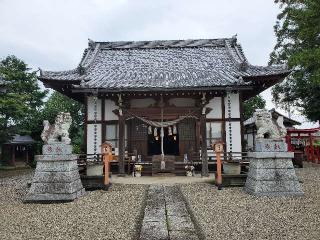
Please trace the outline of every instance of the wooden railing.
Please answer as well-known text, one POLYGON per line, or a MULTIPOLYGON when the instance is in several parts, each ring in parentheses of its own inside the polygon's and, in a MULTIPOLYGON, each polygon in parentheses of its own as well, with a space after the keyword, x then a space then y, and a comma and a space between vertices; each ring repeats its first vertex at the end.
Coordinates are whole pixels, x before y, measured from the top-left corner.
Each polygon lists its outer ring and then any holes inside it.
MULTIPOLYGON (((79 170, 84 173, 87 165, 96 164, 102 164, 102 154, 79 154, 78 157, 78 162, 79 170)), ((247 152, 233 152, 231 153, 222 153, 221 156, 222 162, 233 162, 238 163, 241 165, 248 165, 249 161, 248 162, 247 152)), ((183 161, 183 157, 179 156, 180 160, 175 161, 176 168, 183 169, 185 165, 189 165, 191 164, 195 166, 202 166, 202 160, 199 152, 193 152, 188 154, 188 161, 186 162, 183 161)), ((125 164, 127 173, 130 174, 135 164, 139 164, 143 165, 145 170, 148 172, 148 168, 152 169, 152 161, 143 161, 144 158, 142 158, 142 162, 135 161, 131 161, 131 156, 135 156, 135 153, 130 154, 126 153, 125 164)), ((208 151, 208 166, 216 166, 216 155, 212 152, 208 151)), ((110 161, 111 166, 118 167, 118 161, 110 161)))

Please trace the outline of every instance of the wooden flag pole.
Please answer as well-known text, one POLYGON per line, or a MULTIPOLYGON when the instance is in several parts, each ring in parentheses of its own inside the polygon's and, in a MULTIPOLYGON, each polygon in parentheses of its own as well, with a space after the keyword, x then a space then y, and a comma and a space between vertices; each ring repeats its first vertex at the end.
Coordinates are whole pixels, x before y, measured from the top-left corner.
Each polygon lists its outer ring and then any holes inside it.
POLYGON ((109 174, 110 170, 109 167, 109 163, 112 159, 113 158, 112 153, 112 146, 111 144, 106 142, 102 144, 102 153, 104 165, 104 185, 109 185, 110 183, 109 174))
POLYGON ((216 177, 215 181, 216 185, 218 188, 218 190, 221 190, 222 188, 222 168, 221 153, 223 153, 223 147, 224 143, 222 141, 218 141, 213 144, 212 143, 212 147, 216 155, 217 169, 216 177))

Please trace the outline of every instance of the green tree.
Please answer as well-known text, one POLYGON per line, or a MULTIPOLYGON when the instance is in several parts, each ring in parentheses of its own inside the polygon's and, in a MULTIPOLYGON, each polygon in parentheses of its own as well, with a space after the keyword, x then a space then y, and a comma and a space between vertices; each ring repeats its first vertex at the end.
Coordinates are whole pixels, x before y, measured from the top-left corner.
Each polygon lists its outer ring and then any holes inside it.
MULTIPOLYGON (((84 133, 83 126, 84 110, 84 106, 80 103, 73 100, 63 95, 58 92, 54 91, 45 104, 39 119, 42 123, 43 120, 49 120, 50 124, 54 123, 56 115, 60 112, 70 112, 72 119, 72 124, 70 128, 70 137, 74 148, 74 152, 79 153, 84 151, 84 143, 83 139, 84 133)), ((36 134, 40 136, 42 128, 36 134)))
POLYGON ((5 79, 7 83, 6 86, 6 93, 1 94, 0 101, 0 145, 9 139, 14 134, 30 134, 33 130, 30 124, 40 111, 43 104, 43 100, 47 93, 47 90, 41 90, 37 82, 36 72, 30 70, 26 63, 14 56, 9 56, 0 61, 0 73, 5 79))
POLYGON ((319 0, 275 0, 275 3, 280 5, 282 12, 278 15, 276 24, 274 27, 277 38, 277 42, 270 56, 270 63, 286 63, 292 71, 290 75, 285 81, 274 86, 272 92, 274 101, 286 109, 291 106, 295 106, 312 121, 320 120, 320 29, 320 4, 319 0))
POLYGON ((266 101, 259 95, 256 96, 244 102, 244 109, 243 116, 245 120, 253 116, 254 111, 257 109, 264 109, 266 105, 266 101))

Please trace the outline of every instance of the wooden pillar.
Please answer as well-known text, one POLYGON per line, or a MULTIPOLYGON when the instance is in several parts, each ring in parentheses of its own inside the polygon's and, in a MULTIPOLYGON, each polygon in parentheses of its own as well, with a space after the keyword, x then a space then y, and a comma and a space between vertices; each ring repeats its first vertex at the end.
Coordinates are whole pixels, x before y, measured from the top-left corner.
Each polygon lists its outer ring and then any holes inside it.
POLYGON ((101 135, 102 145, 106 140, 106 124, 105 120, 106 122, 105 115, 105 97, 104 95, 101 99, 101 108, 102 106, 101 113, 101 122, 102 120, 101 128, 102 132, 101 135))
POLYGON ((27 145, 25 147, 25 163, 28 164, 29 162, 29 149, 27 145))
POLYGON ((11 147, 11 155, 12 153, 11 157, 12 155, 11 160, 11 165, 15 166, 15 152, 16 148, 15 150, 15 145, 12 144, 11 147))
POLYGON ((88 117, 88 96, 86 92, 85 94, 85 95, 84 99, 85 97, 84 101, 85 99, 84 109, 85 113, 84 111, 84 136, 83 134, 84 140, 84 149, 85 153, 88 153, 87 148, 87 133, 88 125, 87 127, 88 117))
POLYGON ((221 102, 222 116, 222 138, 224 145, 224 149, 223 160, 226 160, 226 154, 225 154, 227 150, 226 149, 226 127, 225 110, 225 93, 224 93, 221 98, 221 102))
POLYGON ((200 121, 201 140, 201 152, 202 166, 202 170, 201 175, 207 177, 209 176, 208 165, 207 149, 206 124, 206 117, 205 113, 203 114, 201 114, 200 121))
POLYGON ((119 175, 122 176, 125 174, 125 166, 124 162, 125 158, 125 120, 124 116, 120 114, 119 117, 119 160, 118 158, 119 166, 119 175))
MULTIPOLYGON (((239 103, 240 117, 240 121, 241 137, 241 151, 243 152, 248 149, 246 148, 245 150, 244 132, 245 131, 244 124, 243 114, 244 112, 244 104, 242 92, 239 92, 239 103)), ((248 146, 248 142, 247 140, 247 144, 248 146)))

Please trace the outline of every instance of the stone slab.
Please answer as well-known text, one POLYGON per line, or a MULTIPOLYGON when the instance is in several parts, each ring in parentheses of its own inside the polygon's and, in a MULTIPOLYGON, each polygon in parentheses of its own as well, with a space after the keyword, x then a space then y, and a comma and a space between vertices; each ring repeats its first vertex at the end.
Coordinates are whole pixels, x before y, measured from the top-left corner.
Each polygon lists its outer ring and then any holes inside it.
POLYGON ((155 222, 143 222, 143 223, 140 234, 140 240, 169 240, 169 234, 167 229, 166 222, 159 222, 153 221, 155 222))
POLYGON ((64 154, 60 155, 49 154, 45 155, 37 155, 36 154, 35 159, 38 163, 38 161, 73 161, 78 159, 78 155, 72 154, 64 154))
POLYGON ((168 215, 167 218, 169 231, 174 231, 172 230, 179 231, 191 231, 189 230, 195 231, 195 229, 191 219, 190 216, 182 216, 168 215))
POLYGON ((169 232, 170 240, 199 240, 199 239, 195 231, 171 231, 169 232))
POLYGON ((145 208, 144 215, 144 221, 148 222, 151 221, 166 221, 166 216, 165 207, 159 208, 155 208, 148 206, 145 208))
POLYGON ((64 172, 69 171, 78 170, 78 166, 76 161, 47 161, 49 162, 39 161, 41 162, 37 162, 36 171, 45 172, 64 172))
POLYGON ((44 145, 43 149, 46 155, 39 155, 36 157, 37 165, 31 186, 25 200, 27 202, 48 202, 71 201, 85 194, 85 190, 83 187, 78 170, 77 160, 77 155, 71 154, 73 148, 69 145, 61 144, 52 144, 48 145, 44 145))
POLYGON ((189 214, 186 208, 187 207, 181 207, 181 202, 177 202, 175 203, 167 203, 166 205, 167 215, 170 216, 188 216, 189 214))
POLYGON ((302 189, 298 181, 282 180, 284 181, 276 181, 268 180, 270 181, 264 180, 256 180, 248 177, 247 179, 246 188, 254 192, 260 192, 258 193, 265 192, 302 192, 302 189))
POLYGON ((72 154, 72 146, 64 143, 52 143, 54 144, 49 144, 43 145, 42 150, 42 154, 45 155, 61 155, 72 154))
POLYGON ((255 146, 255 151, 258 152, 287 152, 288 150, 287 145, 284 140, 268 139, 256 139, 255 146))
POLYGON ((268 152, 268 153, 263 152, 259 153, 257 152, 255 153, 251 153, 249 160, 249 171, 244 190, 248 193, 257 196, 299 196, 303 195, 303 191, 301 186, 296 175, 291 158, 285 157, 288 153, 276 153, 276 154, 268 152), (274 158, 270 157, 272 155, 276 155, 274 158), (267 157, 262 159, 261 156, 267 157), (255 155, 258 158, 254 158, 255 155))
POLYGON ((67 202, 72 201, 86 195, 86 193, 84 189, 83 189, 71 194, 52 194, 48 193, 42 194, 28 194, 25 200, 23 201, 26 203, 34 203, 39 202, 39 203, 58 202, 62 202, 66 201, 67 202))
POLYGON ((246 191, 248 194, 260 197, 299 197, 304 195, 304 192, 257 192, 247 189, 245 189, 245 193, 246 191))
POLYGON ((151 185, 149 188, 148 193, 142 226, 140 233, 140 239, 192 239, 198 239, 194 225, 187 209, 181 192, 177 186, 167 186, 151 185))
POLYGON ((78 170, 71 170, 73 171, 61 172, 44 172, 36 171, 33 178, 33 182, 38 183, 48 183, 65 182, 67 183, 72 182, 80 178, 80 176, 78 170))
POLYGON ((266 168, 268 169, 262 168, 252 168, 249 172, 248 177, 249 177, 255 180, 278 181, 280 181, 285 180, 283 181, 289 180, 294 181, 298 181, 298 179, 295 173, 295 169, 293 168, 284 169, 276 168, 266 168))
POLYGON ((292 161, 292 159, 288 158, 284 158, 278 159, 280 158, 275 159, 265 158, 267 159, 253 158, 249 158, 249 168, 252 169, 257 169, 255 168, 264 169, 273 169, 277 168, 278 169, 293 169, 294 167, 292 161))
POLYGON ((33 182, 30 188, 29 193, 32 194, 71 194, 79 191, 83 189, 83 187, 80 179, 77 180, 69 183, 62 182, 50 183, 43 183, 33 182))
POLYGON ((282 159, 283 158, 292 158, 294 157, 294 153, 292 152, 248 152, 248 155, 246 155, 250 158, 264 159, 271 158, 271 159, 278 158, 282 159))

